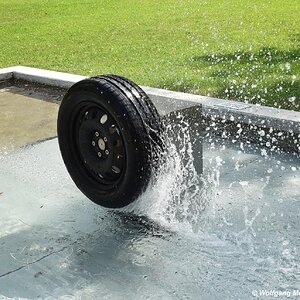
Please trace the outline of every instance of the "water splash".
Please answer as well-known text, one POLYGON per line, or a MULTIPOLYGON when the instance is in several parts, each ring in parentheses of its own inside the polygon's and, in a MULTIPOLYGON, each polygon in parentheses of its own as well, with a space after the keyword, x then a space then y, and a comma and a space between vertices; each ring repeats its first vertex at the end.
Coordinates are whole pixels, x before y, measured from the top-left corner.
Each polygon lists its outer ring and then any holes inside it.
POLYGON ((215 161, 211 161, 212 168, 200 174, 195 165, 195 159, 200 159, 194 157, 194 138, 191 132, 189 123, 180 113, 177 117, 179 120, 178 125, 170 124, 166 126, 166 152, 163 156, 164 158, 155 179, 144 194, 134 203, 125 208, 125 211, 129 211, 139 215, 145 215, 161 225, 176 231, 182 231, 197 232, 202 228, 205 221, 205 211, 213 208, 213 199, 215 198, 219 184, 220 172, 222 161, 221 157, 216 157, 215 161))

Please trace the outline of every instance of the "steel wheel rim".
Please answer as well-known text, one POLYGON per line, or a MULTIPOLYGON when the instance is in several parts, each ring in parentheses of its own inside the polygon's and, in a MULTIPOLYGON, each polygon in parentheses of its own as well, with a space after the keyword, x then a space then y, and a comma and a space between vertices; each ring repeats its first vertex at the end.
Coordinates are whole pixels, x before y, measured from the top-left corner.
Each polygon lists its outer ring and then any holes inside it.
POLYGON ((71 142, 75 148, 76 157, 83 168, 87 171, 89 176, 90 176, 100 184, 104 190, 114 188, 120 181, 125 171, 126 165, 126 154, 123 137, 122 138, 121 129, 115 119, 109 111, 97 103, 90 101, 84 101, 74 110, 71 132, 71 142))

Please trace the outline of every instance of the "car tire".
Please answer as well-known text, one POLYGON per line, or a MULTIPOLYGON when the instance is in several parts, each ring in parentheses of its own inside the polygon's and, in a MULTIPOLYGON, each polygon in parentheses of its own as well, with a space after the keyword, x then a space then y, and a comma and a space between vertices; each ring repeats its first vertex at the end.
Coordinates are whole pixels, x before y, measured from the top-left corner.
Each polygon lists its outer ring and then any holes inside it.
POLYGON ((59 109, 57 125, 59 145, 63 160, 70 175, 77 186, 89 199, 102 206, 110 208, 117 208, 124 207, 138 198, 146 189, 159 164, 160 157, 164 150, 163 129, 159 114, 149 98, 139 86, 126 78, 114 75, 104 75, 86 79, 74 84, 65 95, 59 109))

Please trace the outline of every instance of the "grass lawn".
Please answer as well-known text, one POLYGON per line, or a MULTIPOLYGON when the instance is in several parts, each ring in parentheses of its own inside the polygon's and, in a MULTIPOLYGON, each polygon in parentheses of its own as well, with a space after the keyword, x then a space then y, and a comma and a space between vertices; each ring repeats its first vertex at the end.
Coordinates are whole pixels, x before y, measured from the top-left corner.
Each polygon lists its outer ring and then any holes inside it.
POLYGON ((221 97, 265 105, 300 110, 300 49, 300 0, 212 0, 208 1, 196 0, 70 0, 0 0, 0 67, 22 65, 86 75, 113 73, 128 77, 140 84, 212 96, 221 97))

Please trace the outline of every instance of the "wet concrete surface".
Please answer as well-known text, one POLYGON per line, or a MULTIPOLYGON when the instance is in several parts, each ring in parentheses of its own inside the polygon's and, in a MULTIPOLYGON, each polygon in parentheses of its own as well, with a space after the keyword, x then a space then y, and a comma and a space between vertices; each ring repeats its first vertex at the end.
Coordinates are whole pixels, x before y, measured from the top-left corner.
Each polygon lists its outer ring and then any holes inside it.
POLYGON ((0 149, 3 151, 16 149, 22 146, 25 146, 38 141, 47 139, 56 136, 56 124, 58 108, 58 105, 50 101, 56 100, 51 95, 45 94, 33 93, 24 89, 12 86, 7 88, 0 89, 0 149))
MULTIPOLYGON (((300 222, 300 163, 297 157, 284 153, 274 154, 256 146, 244 151, 237 145, 225 139, 216 140, 207 138, 203 149, 204 173, 201 179, 192 169, 191 161, 180 159, 189 153, 189 140, 187 135, 183 147, 184 153, 174 153, 174 161, 163 171, 157 184, 149 189, 136 203, 121 211, 108 210, 94 204, 81 194, 68 176, 60 155, 56 138, 38 143, 34 142, 55 136, 56 103, 39 101, 35 95, 19 95, 14 103, 30 112, 32 104, 36 109, 36 115, 27 118, 28 126, 18 127, 21 133, 12 136, 9 152, 5 138, 0 147, 0 211, 1 217, 0 240, 0 297, 35 299, 251 299, 262 290, 300 290, 299 230, 300 222), (34 128, 38 123, 41 128, 38 135, 27 135, 28 128, 34 128)), ((11 114, 3 113, 13 124, 21 113, 11 105, 6 105, 11 114)), ((6 98, 11 98, 16 94, 3 90, 0 97, 6 98)))

